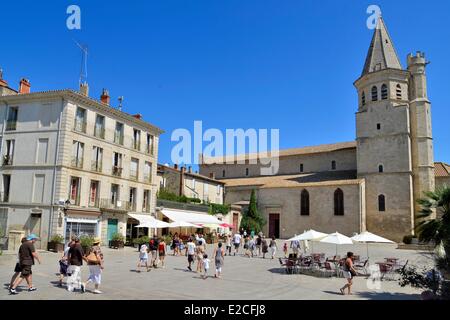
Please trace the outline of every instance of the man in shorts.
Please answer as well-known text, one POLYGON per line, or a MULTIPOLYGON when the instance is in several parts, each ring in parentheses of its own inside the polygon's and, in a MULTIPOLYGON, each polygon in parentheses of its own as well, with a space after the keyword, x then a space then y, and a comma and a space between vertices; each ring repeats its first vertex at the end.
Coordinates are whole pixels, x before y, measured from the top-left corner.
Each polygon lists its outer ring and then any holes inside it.
POLYGON ((28 291, 30 292, 38 290, 32 286, 32 265, 34 265, 34 259, 41 263, 40 259, 35 250, 34 244, 38 238, 35 234, 30 234, 22 244, 19 249, 19 261, 21 273, 19 278, 17 278, 13 284, 10 289, 10 294, 17 294, 16 287, 25 279, 28 285, 28 291))
POLYGON ((241 237, 240 233, 236 233, 233 237, 233 241, 235 250, 234 254, 235 256, 237 252, 238 253, 241 241, 242 235, 241 237))
POLYGON ((188 242, 186 246, 186 253, 188 257, 188 270, 192 271, 192 270, 191 266, 194 260, 195 253, 196 247, 195 243, 193 241, 192 237, 190 237, 188 242))

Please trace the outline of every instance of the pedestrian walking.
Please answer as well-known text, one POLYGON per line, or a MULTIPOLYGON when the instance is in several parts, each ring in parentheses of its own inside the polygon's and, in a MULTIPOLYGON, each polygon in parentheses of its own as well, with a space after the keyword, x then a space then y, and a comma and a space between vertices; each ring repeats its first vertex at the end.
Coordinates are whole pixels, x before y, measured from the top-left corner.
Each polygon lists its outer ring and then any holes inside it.
POLYGON ((231 245, 231 241, 232 239, 231 234, 226 234, 225 237, 226 245, 225 255, 226 257, 228 251, 228 255, 231 255, 231 250, 232 246, 231 245))
POLYGON ((288 245, 286 241, 283 246, 283 250, 285 258, 289 257, 288 256, 288 245))
POLYGON ((291 243, 291 248, 293 252, 294 255, 298 256, 300 247, 300 242, 297 240, 293 240, 291 243))
POLYGON ((217 247, 214 251, 213 255, 215 262, 215 277, 217 278, 221 278, 222 268, 224 261, 224 251, 222 247, 222 243, 220 242, 219 242, 217 247))
POLYGON ((195 243, 193 241, 192 237, 190 237, 187 244, 186 245, 186 254, 188 258, 188 270, 192 271, 192 267, 191 266, 194 260, 195 253, 196 247, 195 243))
POLYGON ((165 268, 165 264, 166 248, 166 244, 164 240, 164 238, 160 238, 160 241, 158 247, 158 251, 159 259, 161 263, 161 267, 164 268, 165 268))
POLYGON ((234 247, 235 251, 234 252, 234 256, 236 256, 236 255, 239 251, 239 249, 241 241, 242 235, 241 237, 240 233, 236 233, 233 238, 234 247))
POLYGON ((71 275, 67 278, 67 291, 73 292, 75 288, 80 289, 84 292, 83 285, 81 281, 81 267, 83 264, 83 260, 85 260, 84 253, 78 237, 76 237, 73 244, 70 247, 68 253, 68 263, 69 265, 67 273, 71 275))
POLYGON ((208 278, 208 274, 210 262, 210 259, 208 259, 208 255, 205 253, 202 258, 203 268, 203 273, 202 278, 204 279, 208 278))
MULTIPOLYGON (((18 253, 14 270, 14 273, 10 281, 8 288, 9 291, 12 287, 15 281, 19 276, 21 273, 20 261, 20 257, 19 253, 18 253)), ((21 240, 21 244, 23 244, 28 239, 25 237, 24 236, 21 240)))
POLYGON ((157 267, 157 258, 158 258, 157 254, 159 242, 157 237, 156 234, 155 234, 151 240, 150 238, 149 245, 149 249, 151 253, 151 264, 149 264, 155 268, 157 267))
POLYGON ((256 252, 259 257, 261 254, 262 238, 263 237, 258 234, 258 236, 256 238, 256 252))
POLYGON ((94 285, 94 289, 93 294, 99 294, 103 293, 98 289, 101 283, 102 273, 104 269, 104 257, 100 247, 101 239, 99 238, 95 238, 92 247, 86 257, 87 264, 89 268, 89 276, 86 282, 82 284, 82 291, 85 292, 86 286, 91 283, 95 284, 94 285))
POLYGON ((347 255, 345 262, 343 266, 343 274, 346 279, 347 279, 347 283, 341 288, 340 287, 340 291, 344 296, 345 294, 345 290, 347 287, 348 291, 348 295, 352 295, 351 291, 351 287, 353 283, 353 277, 357 275, 357 271, 354 268, 353 263, 354 255, 352 252, 348 252, 347 255))
POLYGON ((265 259, 266 252, 267 254, 268 252, 268 244, 266 239, 264 237, 262 240, 262 247, 263 259, 265 259))
POLYGON ((151 270, 148 263, 148 247, 146 244, 142 244, 140 247, 139 254, 139 258, 136 271, 139 272, 141 272, 140 268, 145 264, 146 270, 148 272, 151 270))
POLYGON ((197 264, 196 271, 197 273, 201 273, 202 272, 203 264, 203 257, 205 253, 205 250, 203 245, 200 244, 203 242, 199 241, 197 242, 196 251, 196 256, 197 264))
POLYGON ((277 245, 275 239, 275 237, 273 236, 270 242, 271 258, 271 259, 275 259, 274 258, 276 254, 277 249, 277 245))
POLYGON ((63 279, 68 276, 68 269, 69 265, 68 260, 68 253, 71 246, 74 242, 72 238, 68 243, 66 247, 64 249, 63 255, 59 261, 59 287, 62 287, 63 283, 63 279))

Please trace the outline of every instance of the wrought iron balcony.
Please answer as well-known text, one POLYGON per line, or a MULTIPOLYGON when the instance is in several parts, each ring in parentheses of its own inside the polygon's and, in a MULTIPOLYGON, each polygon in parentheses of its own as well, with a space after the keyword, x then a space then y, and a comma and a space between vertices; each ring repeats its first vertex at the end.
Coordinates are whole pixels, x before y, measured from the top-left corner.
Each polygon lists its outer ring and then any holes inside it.
POLYGON ((141 144, 139 140, 132 139, 132 145, 131 143, 132 148, 136 150, 140 150, 141 144))
POLYGON ((129 209, 128 209, 130 206, 128 201, 120 201, 116 199, 107 198, 104 198, 100 199, 100 209, 118 210, 129 211, 129 209))
POLYGON ((9 131, 16 130, 17 126, 17 120, 8 120, 6 124, 6 130, 9 131))
POLYGON ((3 159, 2 165, 5 166, 9 166, 13 165, 13 157, 9 155, 5 155, 4 154, 3 159))
POLYGON ((95 127, 94 130, 94 136, 99 138, 104 139, 105 137, 105 129, 103 128, 95 127))
POLYGON ((74 130, 79 132, 86 133, 86 127, 87 125, 85 121, 79 121, 75 120, 74 126, 74 130))
POLYGON ((102 172, 102 163, 103 162, 99 161, 92 160, 91 165, 91 170, 97 172, 102 172))
POLYGON ((117 166, 113 166, 112 169, 112 175, 120 177, 122 176, 122 168, 117 166))
POLYGON ((71 164, 71 166, 79 168, 82 168, 83 166, 83 159, 81 158, 72 157, 71 164))
POLYGON ((114 143, 116 143, 122 145, 123 145, 123 139, 124 141, 123 133, 121 133, 115 132, 114 139, 114 143))

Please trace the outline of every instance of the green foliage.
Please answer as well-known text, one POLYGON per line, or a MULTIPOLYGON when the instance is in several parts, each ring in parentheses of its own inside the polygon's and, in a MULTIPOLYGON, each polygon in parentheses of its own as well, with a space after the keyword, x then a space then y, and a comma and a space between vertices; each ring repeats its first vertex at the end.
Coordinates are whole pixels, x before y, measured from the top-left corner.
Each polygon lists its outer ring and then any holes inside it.
POLYGON ((408 285, 416 288, 430 290, 435 294, 433 295, 442 294, 442 292, 440 292, 442 280, 443 280, 441 274, 436 269, 428 270, 425 268, 418 270, 414 267, 411 266, 400 269, 398 272, 400 275, 399 285, 403 287, 408 285))
POLYGON ((442 245, 445 253, 444 261, 441 261, 441 265, 445 267, 444 270, 450 270, 450 187, 445 186, 445 187, 437 189, 436 191, 426 193, 426 198, 417 201, 421 205, 422 209, 419 214, 420 222, 418 225, 417 232, 419 236, 419 240, 426 243, 432 243, 436 246, 442 245), (443 214, 438 214, 437 218, 431 219, 431 215, 436 211, 437 211, 443 214))
POLYGON ((133 239, 133 244, 140 245, 144 244, 145 243, 149 243, 150 239, 148 236, 141 236, 143 237, 133 239))
POLYGON ((115 241, 123 241, 121 242, 125 241, 125 237, 121 234, 117 232, 112 235, 112 240, 115 241))
POLYGON ((209 206, 209 214, 214 215, 218 214, 227 215, 230 210, 230 205, 226 205, 210 203, 209 206))
POLYGON ((80 243, 82 247, 88 247, 88 248, 92 247, 94 241, 94 237, 87 235, 83 235, 78 239, 80 239, 80 243))
POLYGON ((411 244, 412 242, 413 236, 411 235, 405 235, 403 238, 403 243, 406 244, 411 244))
POLYGON ((253 231, 258 234, 262 229, 266 223, 266 221, 260 213, 257 208, 256 194, 255 190, 252 190, 250 201, 248 209, 242 216, 240 227, 248 231, 253 231))
POLYGON ((61 235, 57 234, 53 236, 52 236, 50 240, 50 242, 57 243, 64 243, 64 237, 61 235))
POLYGON ((157 198, 161 200, 165 200, 183 203, 202 203, 201 199, 195 198, 191 198, 184 195, 180 196, 166 189, 162 188, 157 194, 157 198))
POLYGON ((172 241, 172 237, 170 235, 166 235, 161 237, 164 241, 166 244, 170 244, 172 241))

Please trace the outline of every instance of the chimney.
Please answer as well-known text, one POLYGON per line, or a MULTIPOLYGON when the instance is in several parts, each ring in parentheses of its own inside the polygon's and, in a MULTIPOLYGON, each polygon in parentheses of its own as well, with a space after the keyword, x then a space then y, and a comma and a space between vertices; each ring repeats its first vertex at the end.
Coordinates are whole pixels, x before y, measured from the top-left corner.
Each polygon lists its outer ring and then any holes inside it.
POLYGON ((30 83, 28 79, 22 78, 19 84, 19 94, 26 94, 30 93, 31 84, 30 83))
POLYGON ((188 168, 188 172, 191 173, 192 173, 192 168, 190 165, 188 168))
POLYGON ((7 84, 6 80, 3 79, 3 69, 0 68, 0 86, 7 87, 8 87, 8 82, 7 84))
POLYGON ((107 89, 103 89, 103 90, 102 94, 100 98, 102 103, 108 105, 110 105, 110 97, 109 93, 107 89))
POLYGON ((174 169, 178 170, 178 164, 174 164, 174 169))
POLYGON ((85 96, 89 96, 89 86, 87 82, 83 82, 85 83, 80 83, 80 94, 84 95, 85 96))
POLYGON ((137 119, 142 120, 142 114, 137 114, 133 115, 133 117, 137 119))
POLYGON ((215 179, 215 173, 214 172, 210 172, 209 175, 209 176, 211 179, 215 179))

